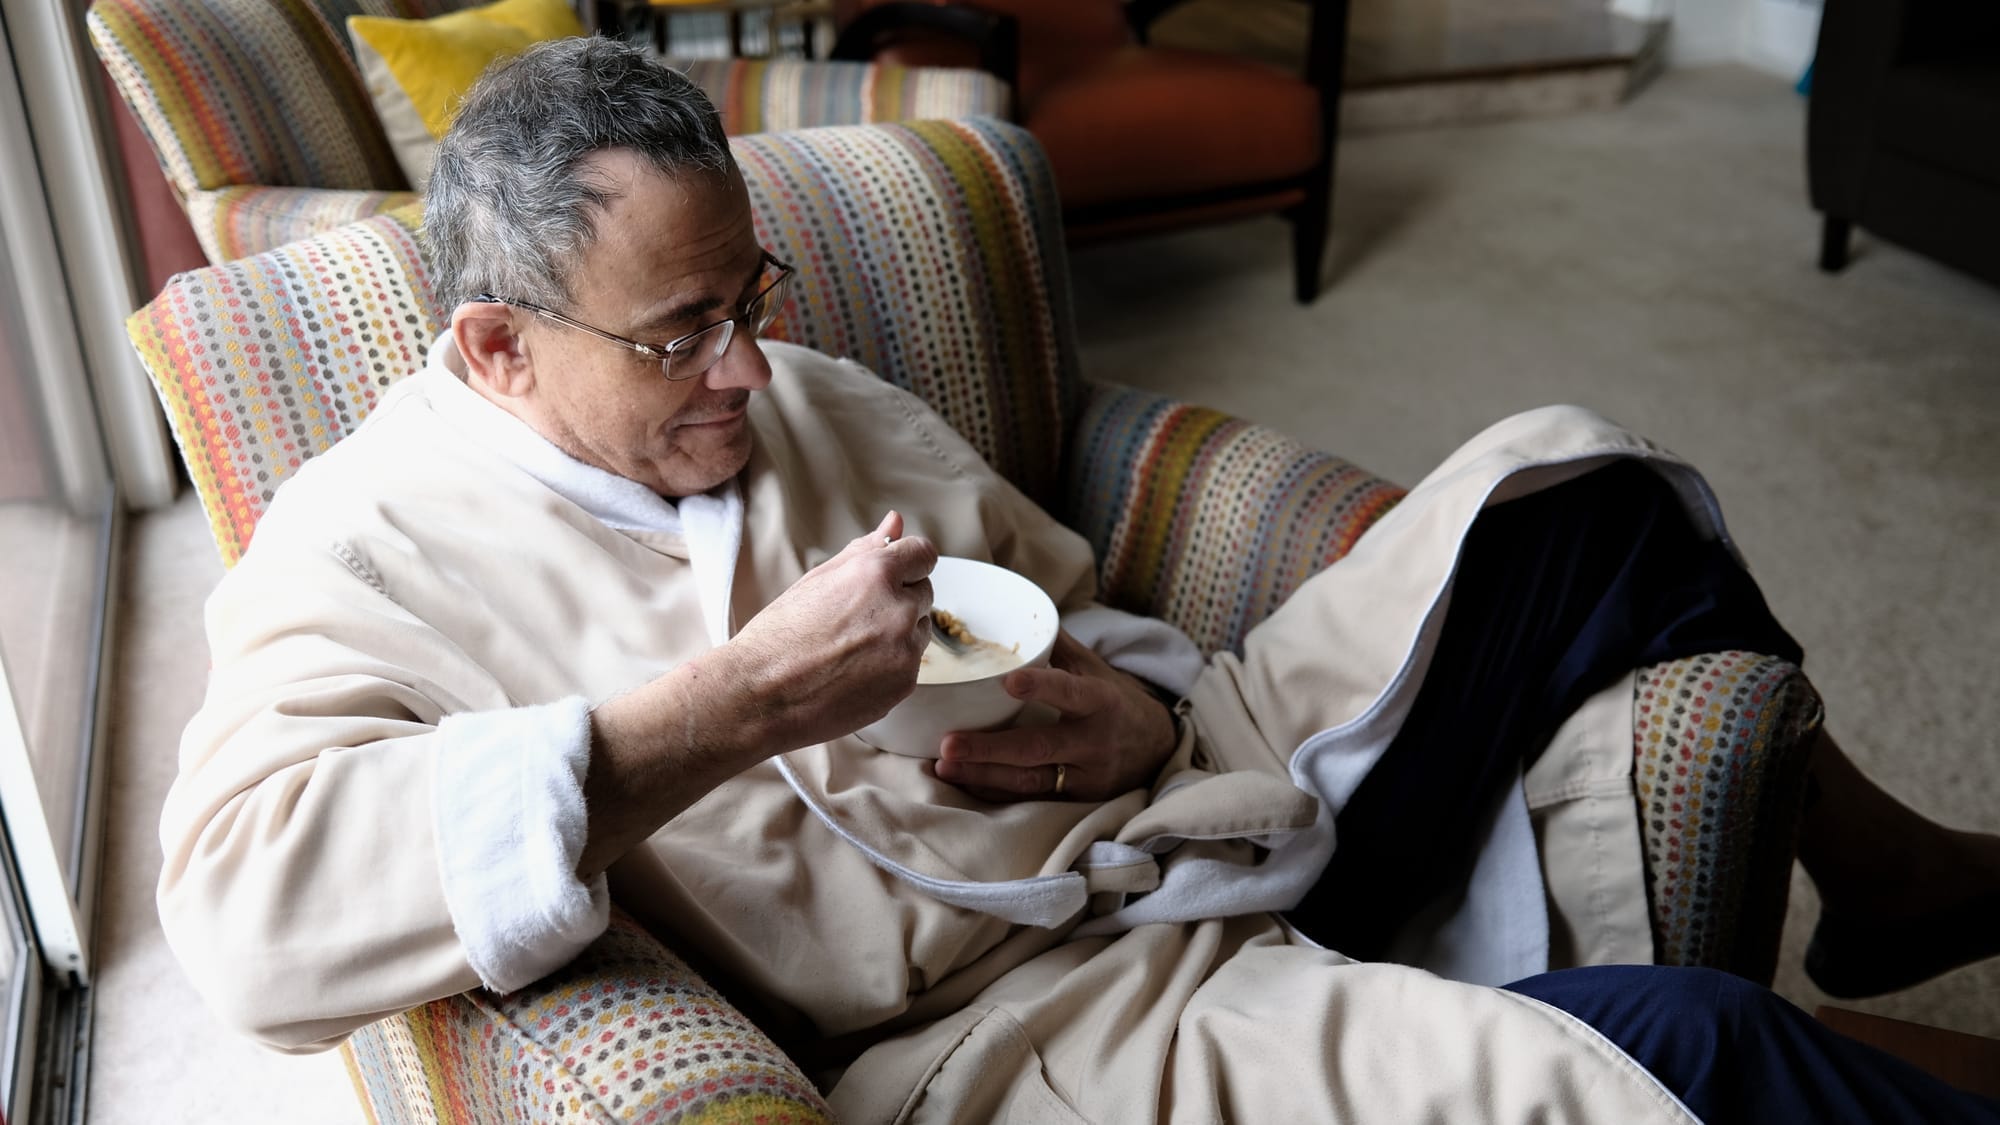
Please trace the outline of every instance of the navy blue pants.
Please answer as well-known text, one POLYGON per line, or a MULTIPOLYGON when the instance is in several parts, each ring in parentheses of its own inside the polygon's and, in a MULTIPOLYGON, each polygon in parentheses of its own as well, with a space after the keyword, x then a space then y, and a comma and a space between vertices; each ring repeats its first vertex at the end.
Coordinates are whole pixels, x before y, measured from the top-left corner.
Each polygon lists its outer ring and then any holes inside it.
POLYGON ((1499 788, 1540 754, 1563 721, 1588 698, 1636 667, 1703 653, 1739 649, 1801 661, 1801 647, 1774 619, 1754 581, 1719 542, 1700 538, 1670 484, 1641 463, 1622 460, 1543 491, 1493 506, 1480 515, 1468 533, 1433 659, 1402 729, 1336 819, 1337 850, 1319 881, 1289 918, 1315 940, 1360 960, 1380 960, 1406 921, 1445 892, 1462 887, 1476 855, 1476 833, 1499 788))
POLYGON ((1921 1123, 1925 1125, 2000 1124, 2000 1103, 1959 1091, 1900 1059, 1837 1034, 1765 988, 1720 970, 1647 966, 1601 966, 1546 973, 1509 985, 1507 989, 1551 1003, 1593 1026, 1671 1089, 1707 1125, 1738 1123, 1921 1123))
MULTIPOLYGON (((1487 509, 1469 532, 1434 658, 1403 729, 1336 819, 1337 851, 1314 889, 1289 917, 1310 937, 1359 960, 1382 960, 1391 940, 1414 914, 1469 875, 1483 815, 1501 786, 1537 757, 1566 717, 1592 695, 1635 667, 1707 652, 1740 649, 1801 661, 1801 647, 1774 619, 1753 580, 1719 543, 1699 537, 1671 486, 1640 463, 1619 461, 1561 485, 1487 509)), ((1509 986, 1571 1012, 1604 1033, 1709 1122, 1996 1121, 1995 1105, 1955 1091, 1905 1063, 1837 1035, 1759 985, 1713 970, 1620 966, 1554 972, 1509 986)))

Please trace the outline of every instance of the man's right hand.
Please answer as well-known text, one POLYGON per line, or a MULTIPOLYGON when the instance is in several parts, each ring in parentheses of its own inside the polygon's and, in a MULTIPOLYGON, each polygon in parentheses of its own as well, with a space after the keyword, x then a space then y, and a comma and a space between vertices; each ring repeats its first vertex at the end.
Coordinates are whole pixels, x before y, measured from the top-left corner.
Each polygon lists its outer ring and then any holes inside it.
POLYGON ((583 782, 589 831, 578 868, 579 877, 590 879, 715 787, 777 753, 842 737, 879 718, 913 691, 928 632, 932 593, 928 577, 939 555, 923 537, 902 538, 902 517, 892 511, 879 526, 800 579, 756 616, 729 643, 678 666, 633 691, 607 700, 592 712, 592 758, 583 782))
POLYGON ((939 556, 934 544, 922 537, 903 538, 903 517, 891 510, 874 531, 850 542, 841 552, 809 572, 753 618, 726 647, 749 659, 737 665, 774 710, 766 712, 783 750, 845 736, 883 716, 914 690, 920 659, 930 636, 927 618, 933 603, 929 576, 939 556))

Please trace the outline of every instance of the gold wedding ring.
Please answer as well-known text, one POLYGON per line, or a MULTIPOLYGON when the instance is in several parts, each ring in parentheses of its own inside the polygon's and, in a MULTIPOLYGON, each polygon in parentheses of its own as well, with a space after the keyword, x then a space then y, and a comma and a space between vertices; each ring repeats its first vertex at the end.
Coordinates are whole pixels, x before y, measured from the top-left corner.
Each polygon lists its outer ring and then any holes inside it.
POLYGON ((1053 795, 1060 796, 1064 793, 1066 782, 1067 768, 1065 764, 1057 763, 1054 768, 1056 772, 1053 788, 1053 795))

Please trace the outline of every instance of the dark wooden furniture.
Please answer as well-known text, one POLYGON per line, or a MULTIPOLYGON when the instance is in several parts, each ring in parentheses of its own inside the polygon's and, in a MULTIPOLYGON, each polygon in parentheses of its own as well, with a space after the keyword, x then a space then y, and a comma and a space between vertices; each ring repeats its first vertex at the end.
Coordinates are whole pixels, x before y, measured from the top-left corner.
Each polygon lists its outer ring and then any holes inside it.
POLYGON ((1934 1027, 1848 1009, 1821 1005, 1814 1013, 1817 1020, 1837 1032, 1901 1058, 1953 1086, 1992 1099, 2000 1099, 2000 1040, 1934 1027))
POLYGON ((1851 228, 1859 226, 1882 238, 2000 284, 2000 93, 2000 4, 1959 0, 1826 0, 1813 72, 1808 121, 1808 168, 1812 206, 1824 214, 1820 266, 1831 273, 1846 266, 1851 228))
POLYGON ((1300 0, 1310 8, 1309 47, 1304 75, 1225 53, 1149 44, 1148 28, 1175 0, 981 0, 977 5, 835 0, 838 37, 832 57, 939 66, 978 66, 1006 79, 1015 91, 1016 118, 1042 143, 1054 170, 1070 243, 1085 243, 1258 214, 1278 212, 1292 221, 1296 297, 1308 304, 1318 293, 1329 226, 1349 0, 1300 0))

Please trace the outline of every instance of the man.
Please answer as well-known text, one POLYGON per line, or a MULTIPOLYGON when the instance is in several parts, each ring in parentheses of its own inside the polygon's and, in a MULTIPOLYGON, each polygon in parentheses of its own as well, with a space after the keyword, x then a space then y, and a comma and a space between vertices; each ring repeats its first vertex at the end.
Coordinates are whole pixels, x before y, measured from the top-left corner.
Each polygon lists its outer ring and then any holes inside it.
MULTIPOLYGON (((757 245, 740 177, 711 108, 690 84, 626 47, 582 39, 535 48, 481 81, 439 151, 427 197, 427 238, 451 327, 425 370, 405 381, 355 433, 283 489, 209 606, 214 673, 163 821, 162 920, 181 959, 213 1005, 269 1043, 314 1050, 358 1026, 441 995, 520 987, 566 962, 605 926, 612 896, 654 931, 718 964, 784 1041, 837 1041, 851 1049, 820 1076, 843 1116, 877 1120, 912 1106, 952 1119, 1681 1119, 1820 1108, 1821 1085, 1868 1113, 1885 1107, 1963 1106, 1766 1008, 1766 994, 1715 974, 1559 975, 1509 991, 1353 961, 1318 946, 1273 915, 1316 887, 1332 906, 1301 920, 1310 930, 1372 915, 1375 903, 1325 888, 1372 832, 1356 813, 1399 806, 1348 798, 1414 770, 1434 770, 1439 746, 1420 688, 1462 692, 1452 714, 1472 716, 1508 693, 1482 681, 1477 643, 1514 604, 1569 620, 1560 594, 1577 583, 1461 583, 1441 630, 1425 627, 1460 556, 1469 574, 1525 574, 1506 549, 1562 523, 1532 501, 1638 493, 1676 519, 1631 528, 1633 541, 1717 569, 1690 606, 1653 630, 1789 644, 1663 480, 1693 476, 1641 441, 1576 410, 1503 422, 1418 490, 1344 564, 1313 580, 1238 658, 1203 667, 1183 637, 1092 604, 1092 558, 1078 538, 1015 493, 921 403, 843 362, 788 345, 759 343, 790 268, 757 245), (1061 716, 1055 725, 950 737, 935 767, 868 748, 850 736, 910 692, 926 636, 930 569, 940 552, 991 558, 1036 580, 1066 613, 1053 667, 1009 676, 1009 690, 1061 716), (1808 1058, 1866 1079, 1817 1085, 1791 1069, 1733 1088, 1714 1079, 1764 1064, 1758 1044, 1782 1035, 1808 1058), (1703 1048, 1660 1029, 1722 1027, 1717 1004, 1752 1014, 1731 1017, 1740 1037, 1703 1048), (1180 709, 1106 657, 1148 671, 1180 709)), ((1483 808, 1595 677, 1571 677, 1554 703, 1469 728, 1518 731, 1451 800, 1483 808)), ((1545 964, 1478 927, 1450 960, 1497 984, 1545 964)), ((1658 586, 1649 563, 1598 567, 1610 592, 1658 586)), ((1616 596, 1586 600, 1576 630, 1594 636, 1616 596)), ((1485 853, 1520 858, 1503 811, 1485 853)), ((1512 939, 1521 896, 1495 900, 1512 939)))

